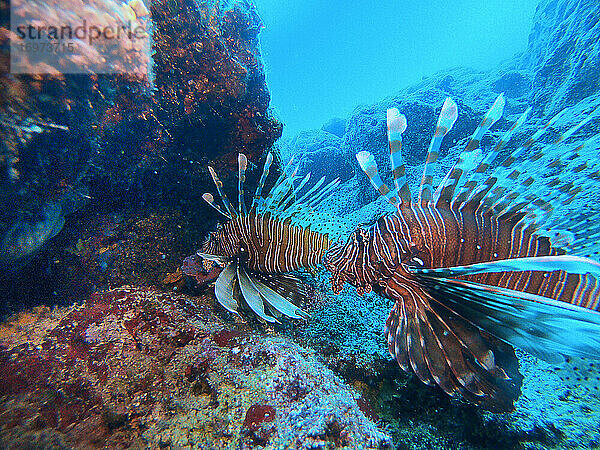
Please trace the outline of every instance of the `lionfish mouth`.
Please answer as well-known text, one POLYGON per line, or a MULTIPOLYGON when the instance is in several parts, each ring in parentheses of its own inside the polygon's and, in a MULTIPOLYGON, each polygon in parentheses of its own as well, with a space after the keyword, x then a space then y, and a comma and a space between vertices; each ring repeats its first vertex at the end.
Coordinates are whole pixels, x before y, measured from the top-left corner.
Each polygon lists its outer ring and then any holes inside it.
MULTIPOLYGON (((229 262, 228 258, 219 255, 215 255, 199 251, 195 254, 202 258, 205 266, 207 265, 207 262, 211 262, 219 264, 220 266, 224 266, 229 262)), ((214 264, 210 264, 211 267, 214 264)))

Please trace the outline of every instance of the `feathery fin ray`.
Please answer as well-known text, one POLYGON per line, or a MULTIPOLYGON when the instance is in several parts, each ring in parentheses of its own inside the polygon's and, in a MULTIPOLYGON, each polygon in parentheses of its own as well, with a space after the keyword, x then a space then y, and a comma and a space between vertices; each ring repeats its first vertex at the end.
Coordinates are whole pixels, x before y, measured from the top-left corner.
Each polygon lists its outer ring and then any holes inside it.
POLYGON ((439 156, 439 151, 442 140, 451 129, 458 118, 458 108, 455 102, 449 96, 444 102, 440 113, 434 134, 432 137, 428 151, 422 179, 420 184, 419 201, 422 206, 429 204, 432 200, 433 181, 434 169, 436 163, 439 156))

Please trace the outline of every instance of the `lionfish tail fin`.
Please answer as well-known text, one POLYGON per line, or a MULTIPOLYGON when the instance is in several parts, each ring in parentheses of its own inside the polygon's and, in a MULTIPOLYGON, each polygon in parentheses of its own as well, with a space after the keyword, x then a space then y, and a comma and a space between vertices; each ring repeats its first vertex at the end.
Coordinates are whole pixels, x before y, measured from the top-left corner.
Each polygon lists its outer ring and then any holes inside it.
POLYGON ((438 120, 434 134, 431 140, 427 155, 422 179, 420 184, 419 201, 422 206, 425 206, 432 201, 432 189, 434 170, 439 154, 439 151, 442 140, 451 129, 456 121, 458 116, 458 108, 456 103, 448 96, 443 104, 438 120))
POLYGON ((402 205, 410 206, 411 201, 409 188, 406 176, 406 169, 402 154, 402 133, 406 130, 407 126, 406 117, 396 108, 387 109, 387 129, 388 143, 390 154, 390 159, 395 188, 391 196, 400 199, 402 205))
POLYGON ((374 188, 379 192, 381 196, 386 198, 392 205, 396 205, 398 202, 398 197, 390 195, 391 191, 381 178, 378 172, 377 164, 372 154, 367 151, 362 151, 355 155, 362 170, 366 174, 374 188))
POLYGON ((420 380, 430 385, 436 384, 452 397, 462 397, 491 411, 500 412, 512 411, 514 402, 520 394, 522 377, 518 370, 518 363, 514 352, 510 346, 482 331, 431 296, 419 286, 392 280, 386 288, 386 295, 397 301, 387 320, 385 332, 390 352, 405 371, 413 371, 420 380))
POLYGON ((473 165, 475 164, 480 155, 479 149, 481 140, 484 135, 491 127, 494 123, 500 119, 503 113, 505 102, 503 94, 500 94, 486 114, 481 122, 472 135, 467 145, 456 163, 444 178, 435 194, 434 199, 437 208, 445 204, 449 204, 452 200, 462 175, 473 165))
POLYGON ((584 258, 562 257, 530 258, 517 259, 430 271, 417 276, 421 283, 440 303, 451 309, 471 323, 502 340, 548 362, 560 362, 563 355, 600 359, 600 312, 596 311, 600 292, 600 264, 584 258), (563 284, 558 300, 531 293, 459 279, 452 279, 446 277, 507 270, 512 271, 539 271, 543 280, 562 276, 563 284))
POLYGON ((227 310, 238 315, 243 311, 251 311, 258 320, 264 323, 279 323, 279 318, 307 319, 309 315, 294 303, 307 303, 309 298, 308 288, 302 281, 292 275, 274 274, 261 274, 248 271, 240 263, 230 261, 220 273, 215 284, 215 296, 218 302, 227 310))

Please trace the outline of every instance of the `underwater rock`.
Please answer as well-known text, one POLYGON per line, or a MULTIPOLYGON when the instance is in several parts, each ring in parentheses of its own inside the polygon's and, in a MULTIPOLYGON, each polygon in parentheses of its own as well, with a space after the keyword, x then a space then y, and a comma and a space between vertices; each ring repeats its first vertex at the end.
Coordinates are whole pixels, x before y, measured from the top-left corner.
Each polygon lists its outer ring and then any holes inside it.
POLYGON ((52 238, 60 232, 65 222, 60 204, 54 203, 50 203, 41 208, 40 214, 30 220, 21 219, 16 221, 13 225, 6 233, 0 244, 0 268, 14 270, 24 263, 38 251, 47 240, 52 238))
POLYGON ((531 94, 531 102, 548 115, 555 114, 564 107, 571 106, 600 90, 600 48, 598 44, 600 37, 600 4, 594 0, 543 0, 537 7, 527 49, 522 57, 524 66, 534 72, 533 88, 531 94))
POLYGON ((257 444, 267 448, 390 448, 391 440, 366 417, 357 403, 358 394, 317 361, 311 352, 284 338, 250 331, 247 326, 228 324, 215 315, 213 299, 161 293, 151 289, 125 287, 94 295, 82 305, 51 309, 44 307, 23 312, 0 326, 0 444, 3 448, 53 446, 80 448, 97 447, 138 447, 251 448, 257 444))
POLYGON ((326 123, 322 125, 321 130, 325 131, 335 135, 341 138, 344 135, 346 126, 347 120, 344 118, 335 117, 328 120, 326 123))
POLYGON ((342 140, 334 134, 321 130, 312 130, 302 132, 287 142, 280 150, 282 162, 286 164, 293 158, 292 168, 298 166, 298 175, 303 176, 311 171, 311 177, 315 182, 324 176, 328 181, 338 177, 343 182, 351 178, 354 174, 352 163, 341 150, 342 140))
POLYGON ((270 97, 266 84, 258 37, 263 24, 254 6, 246 1, 209 1, 205 2, 160 0, 152 2, 151 8, 153 21, 156 26, 154 38, 156 88, 157 116, 178 147, 191 147, 193 153, 214 159, 224 156, 224 161, 237 160, 237 152, 243 152, 251 159, 256 159, 281 136, 282 125, 272 117, 269 108, 270 97))
MULTIPOLYGON (((153 27, 154 77, 149 79, 132 74, 110 75, 14 75, 3 71, 0 75, 0 235, 5 236, 19 221, 21 216, 38 216, 46 204, 62 203, 64 217, 88 204, 92 208, 120 208, 124 205, 143 205, 150 201, 167 205, 197 205, 204 185, 211 183, 204 166, 208 160, 229 168, 240 151, 258 158, 281 134, 282 125, 273 118, 268 108, 270 99, 257 39, 262 25, 254 6, 242 1, 176 2, 165 0, 152 2, 150 10, 153 27)), ((80 2, 61 2, 61 14, 76 17, 80 2)), ((90 2, 86 11, 100 16, 112 4, 90 2)), ((137 0, 129 6, 121 2, 115 8, 144 11, 143 3, 137 0)), ((6 45, 8 23, 0 23, 1 44, 6 45)), ((7 53, 0 56, 1 67, 7 68, 7 53)), ((3 17, 8 18, 7 5, 2 1, 3 17)), ((225 171, 224 183, 229 183, 229 171, 225 171)))

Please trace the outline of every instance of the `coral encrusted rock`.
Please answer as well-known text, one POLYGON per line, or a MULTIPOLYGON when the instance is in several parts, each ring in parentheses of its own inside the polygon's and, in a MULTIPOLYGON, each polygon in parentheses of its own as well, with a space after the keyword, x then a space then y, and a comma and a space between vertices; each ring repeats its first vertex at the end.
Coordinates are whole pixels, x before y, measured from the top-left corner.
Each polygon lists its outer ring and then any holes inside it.
POLYGON ((85 304, 52 309, 41 307, 20 313, 0 327, 0 447, 9 448, 172 447, 235 449, 259 446, 269 448, 388 448, 392 441, 363 413, 357 402, 359 395, 316 360, 312 353, 287 339, 273 334, 258 334, 241 325, 226 324, 214 312, 214 300, 162 293, 149 289, 125 287, 92 296, 85 304))

